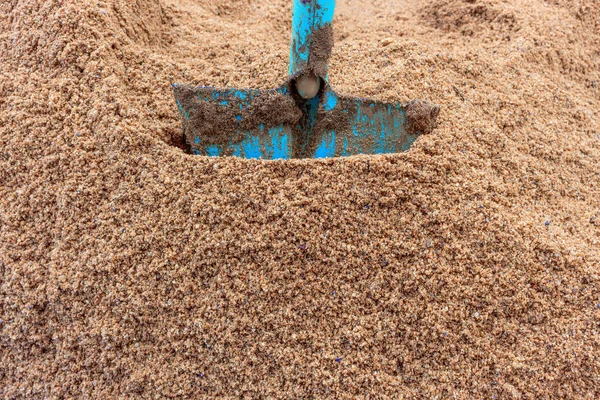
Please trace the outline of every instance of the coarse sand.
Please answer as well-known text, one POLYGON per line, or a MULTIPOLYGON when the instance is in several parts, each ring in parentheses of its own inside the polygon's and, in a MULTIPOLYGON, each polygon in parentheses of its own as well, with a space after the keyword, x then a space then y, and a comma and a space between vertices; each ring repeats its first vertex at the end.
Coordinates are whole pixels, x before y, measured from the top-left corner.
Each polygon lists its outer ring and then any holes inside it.
POLYGON ((0 397, 8 399, 117 398, 487 398, 600 398, 600 3, 596 0, 338 0, 330 75, 332 85, 342 94, 405 102, 422 98, 441 105, 438 127, 404 154, 277 162, 191 156, 181 150, 181 128, 170 84, 273 88, 286 79, 291 21, 291 0, 1 0, 0 5, 0 397))

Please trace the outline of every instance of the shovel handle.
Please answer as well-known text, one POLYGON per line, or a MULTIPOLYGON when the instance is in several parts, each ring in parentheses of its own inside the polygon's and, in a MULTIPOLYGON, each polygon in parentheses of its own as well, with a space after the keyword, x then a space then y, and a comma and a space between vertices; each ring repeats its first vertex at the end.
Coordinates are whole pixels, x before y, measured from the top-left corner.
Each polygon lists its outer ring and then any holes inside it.
POLYGON ((293 76, 298 74, 306 69, 309 64, 313 32, 332 23, 335 9, 336 0, 293 0, 292 17, 292 36, 290 54, 290 61, 289 74, 293 76))

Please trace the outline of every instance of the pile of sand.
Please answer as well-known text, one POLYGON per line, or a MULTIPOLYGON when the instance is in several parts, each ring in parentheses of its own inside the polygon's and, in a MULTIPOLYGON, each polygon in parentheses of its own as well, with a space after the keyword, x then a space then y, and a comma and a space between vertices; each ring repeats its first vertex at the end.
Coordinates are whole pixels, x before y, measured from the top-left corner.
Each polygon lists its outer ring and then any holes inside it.
POLYGON ((239 87, 274 87, 286 79, 291 1, 209 0, 3 0, 0 4, 0 398, 248 397, 309 398, 373 397, 458 398, 599 398, 600 390, 600 4, 595 0, 468 0, 338 1, 330 80, 339 93, 397 101, 421 98, 443 105, 437 129, 404 154, 315 161, 268 162, 194 157, 179 149, 181 130, 170 87, 173 82, 239 87))

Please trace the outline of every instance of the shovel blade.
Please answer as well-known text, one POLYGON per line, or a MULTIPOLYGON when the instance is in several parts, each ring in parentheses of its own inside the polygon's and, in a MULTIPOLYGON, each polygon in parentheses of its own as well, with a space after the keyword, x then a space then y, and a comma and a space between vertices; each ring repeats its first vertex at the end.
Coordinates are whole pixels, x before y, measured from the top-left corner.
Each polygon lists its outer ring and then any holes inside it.
POLYGON ((251 89, 245 90, 174 85, 175 96, 182 121, 185 139, 192 153, 207 156, 233 156, 254 159, 328 158, 361 154, 386 154, 406 151, 422 132, 415 129, 407 117, 407 106, 342 96, 338 97, 327 85, 320 95, 310 100, 300 99, 293 91, 289 82, 276 89, 268 90, 251 89))

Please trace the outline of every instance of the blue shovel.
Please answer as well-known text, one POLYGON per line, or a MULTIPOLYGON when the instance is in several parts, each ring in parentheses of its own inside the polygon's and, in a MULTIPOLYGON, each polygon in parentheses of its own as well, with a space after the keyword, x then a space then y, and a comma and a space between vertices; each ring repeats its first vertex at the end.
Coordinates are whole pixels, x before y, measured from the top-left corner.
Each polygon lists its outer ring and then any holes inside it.
POLYGON ((332 23, 336 0, 293 0, 292 34, 289 75, 285 83, 275 89, 222 89, 173 84, 175 97, 182 121, 184 139, 193 154, 212 156, 232 156, 261 159, 320 158, 368 154, 384 154, 406 151, 420 134, 429 133, 434 127, 440 108, 423 101, 413 101, 406 104, 393 104, 337 95, 329 84, 327 69, 333 45, 332 23))

